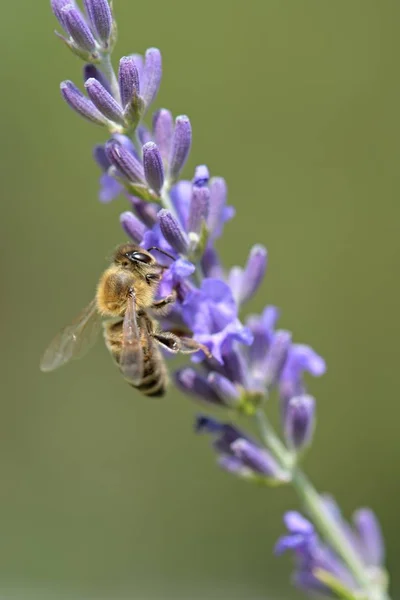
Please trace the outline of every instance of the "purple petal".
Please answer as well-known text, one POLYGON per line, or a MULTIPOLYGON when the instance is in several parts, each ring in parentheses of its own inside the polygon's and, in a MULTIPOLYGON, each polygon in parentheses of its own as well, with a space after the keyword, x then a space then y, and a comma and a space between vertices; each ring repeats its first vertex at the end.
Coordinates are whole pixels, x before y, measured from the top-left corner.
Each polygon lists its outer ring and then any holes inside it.
POLYGON ((120 222, 124 230, 127 234, 138 245, 142 242, 146 229, 145 227, 131 212, 127 211, 120 215, 120 222))
POLYGON ((124 108, 131 102, 134 95, 139 93, 139 74, 134 60, 132 56, 126 56, 121 58, 119 65, 119 71, 118 76, 122 107, 124 108))
POLYGON ((305 542, 304 536, 300 534, 296 534, 292 535, 289 535, 281 537, 276 544, 274 549, 274 553, 279 556, 280 555, 287 551, 295 550, 304 546, 305 542))
POLYGON ((176 118, 171 151, 169 162, 169 179, 174 182, 178 179, 179 175, 185 164, 189 154, 192 140, 192 133, 190 121, 188 117, 183 115, 176 118))
POLYGON ((188 240, 186 235, 176 218, 166 209, 162 209, 158 214, 159 221, 161 230, 163 235, 169 244, 180 254, 186 254, 188 249, 188 240))
POLYGON ((284 516, 284 522, 286 527, 289 531, 291 533, 306 535, 310 535, 314 533, 314 527, 310 521, 309 521, 298 512, 296 511, 287 511, 284 516))
POLYGON ((106 173, 111 165, 106 155, 105 149, 104 145, 98 145, 94 146, 93 152, 93 156, 95 160, 100 167, 106 173))
POLYGON ((188 296, 183 305, 182 310, 183 318, 187 324, 194 333, 204 333, 208 334, 217 333, 236 320, 237 312, 237 308, 230 289, 226 283, 217 279, 207 278, 203 280, 200 290, 195 290, 188 296))
POLYGON ((73 110, 88 120, 99 125, 107 125, 108 121, 97 109, 91 101, 83 95, 78 88, 70 81, 63 81, 60 86, 61 92, 64 99, 73 110))
POLYGON ((113 97, 101 84, 97 79, 91 78, 85 82, 85 87, 90 98, 99 111, 109 119, 124 126, 124 115, 121 107, 113 97))
POLYGON ((141 95, 144 101, 146 108, 151 104, 157 95, 161 80, 162 72, 162 60, 160 51, 156 48, 151 48, 146 51, 141 86, 141 95))
POLYGON ((152 190, 159 195, 164 183, 164 170, 161 155, 155 143, 149 142, 143 146, 143 157, 144 171, 147 183, 152 190))
POLYGON ((111 176, 105 173, 100 177, 100 182, 101 190, 100 188, 99 198, 102 203, 107 203, 113 200, 121 194, 125 190, 121 183, 111 176))
POLYGON ((153 128, 154 138, 159 150, 165 167, 168 167, 168 160, 170 155, 174 128, 173 120, 171 112, 165 109, 161 109, 155 113, 153 117, 153 128))

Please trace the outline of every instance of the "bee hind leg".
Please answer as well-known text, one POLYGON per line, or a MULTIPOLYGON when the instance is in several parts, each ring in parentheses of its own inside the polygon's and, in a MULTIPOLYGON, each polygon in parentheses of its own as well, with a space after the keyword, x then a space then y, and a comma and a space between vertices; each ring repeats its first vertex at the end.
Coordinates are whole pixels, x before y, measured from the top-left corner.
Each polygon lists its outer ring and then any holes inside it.
POLYGON ((190 354, 201 350, 209 359, 213 356, 206 346, 189 337, 179 336, 171 332, 162 332, 160 333, 153 333, 152 336, 162 346, 174 353, 190 354))

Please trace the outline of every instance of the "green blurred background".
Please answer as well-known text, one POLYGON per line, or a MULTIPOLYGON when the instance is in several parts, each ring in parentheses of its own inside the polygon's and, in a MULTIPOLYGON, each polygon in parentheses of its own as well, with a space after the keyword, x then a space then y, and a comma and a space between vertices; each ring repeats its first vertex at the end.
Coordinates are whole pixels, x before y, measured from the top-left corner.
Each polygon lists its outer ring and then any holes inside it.
MULTIPOLYGON (((3 216, 1 220, 2 358, 0 434, 0 592, 4 598, 199 599, 301 598, 289 584, 290 558, 275 559, 271 549, 282 528, 283 511, 298 506, 292 489, 260 490, 217 471, 207 440, 193 436, 192 423, 196 405, 172 390, 166 400, 145 400, 123 383, 101 343, 84 359, 46 377, 38 371, 39 358, 49 339, 91 299, 96 281, 113 247, 123 239, 117 218, 126 205, 122 198, 107 207, 97 203, 98 171, 91 159, 92 144, 105 139, 102 130, 79 119, 60 99, 58 84, 64 78, 79 82, 81 65, 52 34, 55 24, 47 0, 24 0, 2 4, 2 34, 1 155, 3 216)), ((268 277, 248 310, 260 311, 267 302, 279 305, 283 312, 280 325, 293 331, 296 340, 312 344, 328 361, 328 375, 309 384, 318 401, 319 428, 305 467, 319 489, 336 494, 347 516, 358 506, 368 504, 378 512, 386 537, 395 597, 400 587, 400 576, 396 571, 400 549, 398 517, 399 471, 399 327, 400 185, 398 163, 400 154, 399 5, 391 0, 311 1, 247 0, 204 0, 197 4, 178 0, 146 2, 115 0, 120 36, 116 57, 154 45, 164 52, 164 80, 156 104, 191 116, 194 132, 193 150, 185 174, 190 177, 196 164, 207 162, 213 174, 225 175, 238 216, 229 225, 219 247, 227 265, 243 263, 253 242, 265 243, 271 256, 268 277)))

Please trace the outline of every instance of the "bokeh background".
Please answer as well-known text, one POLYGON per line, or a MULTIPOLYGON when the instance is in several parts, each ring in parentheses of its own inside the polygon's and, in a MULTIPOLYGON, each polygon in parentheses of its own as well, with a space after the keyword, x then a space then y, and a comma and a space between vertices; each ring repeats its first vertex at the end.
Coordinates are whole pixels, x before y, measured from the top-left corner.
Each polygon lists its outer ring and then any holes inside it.
MULTIPOLYGON (((60 79, 80 80, 81 65, 51 33, 56 25, 47 0, 23 0, 2 5, 0 116, 2 121, 1 178, 3 215, 0 224, 1 265, 0 542, 0 593, 4 598, 221 599, 301 598, 289 585, 290 559, 273 557, 272 548, 282 529, 282 512, 298 505, 292 489, 265 490, 252 487, 218 471, 206 439, 194 437, 191 423, 198 407, 172 389, 166 400, 145 400, 124 384, 101 343, 83 360, 45 377, 38 369, 40 354, 55 332, 74 317, 92 296, 96 280, 114 246, 124 240, 117 218, 126 205, 122 198, 107 207, 97 203, 98 171, 91 159, 91 146, 104 139, 103 131, 79 119, 59 98, 60 79)), ((121 34, 116 56, 158 45, 164 54, 164 79, 156 104, 191 116, 195 141, 185 175, 191 177, 195 164, 206 162, 214 174, 225 175, 238 216, 229 225, 219 247, 227 265, 243 264, 253 242, 265 243, 271 256, 268 277, 248 311, 260 311, 267 302, 282 307, 281 326, 292 330, 297 341, 310 343, 328 360, 328 375, 309 384, 318 401, 319 428, 305 467, 319 489, 334 493, 348 516, 358 506, 368 504, 378 512, 386 537, 395 598, 399 593, 399 434, 400 178, 399 5, 391 0, 318 1, 240 0, 204 0, 200 3, 114 0, 121 34)))

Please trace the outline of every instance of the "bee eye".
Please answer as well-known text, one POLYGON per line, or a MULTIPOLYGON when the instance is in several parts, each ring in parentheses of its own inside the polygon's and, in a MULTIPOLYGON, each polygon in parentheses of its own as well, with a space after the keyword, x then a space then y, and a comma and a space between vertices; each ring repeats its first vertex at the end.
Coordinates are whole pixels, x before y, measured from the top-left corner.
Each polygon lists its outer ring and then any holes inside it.
POLYGON ((153 258, 149 255, 139 252, 133 252, 131 253, 127 253, 127 255, 126 255, 130 260, 135 261, 141 262, 147 264, 151 263, 153 258))

